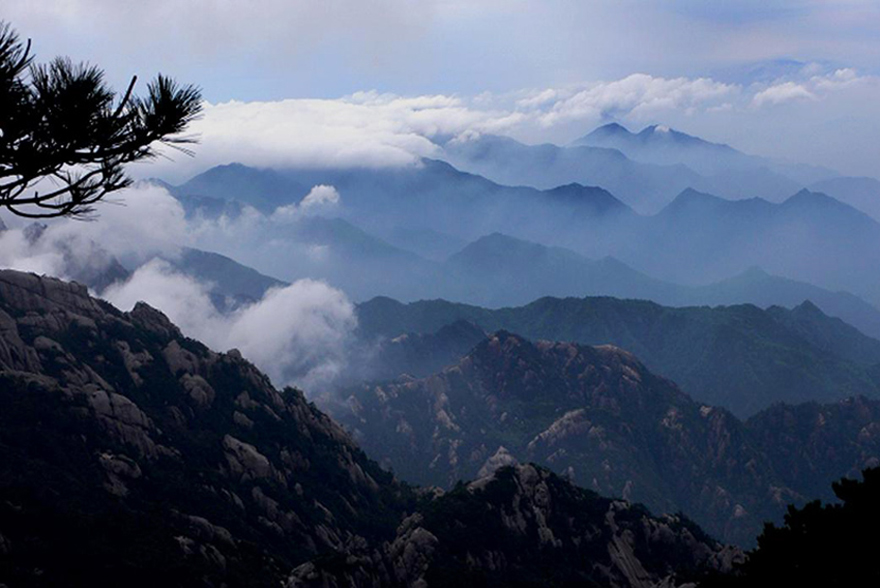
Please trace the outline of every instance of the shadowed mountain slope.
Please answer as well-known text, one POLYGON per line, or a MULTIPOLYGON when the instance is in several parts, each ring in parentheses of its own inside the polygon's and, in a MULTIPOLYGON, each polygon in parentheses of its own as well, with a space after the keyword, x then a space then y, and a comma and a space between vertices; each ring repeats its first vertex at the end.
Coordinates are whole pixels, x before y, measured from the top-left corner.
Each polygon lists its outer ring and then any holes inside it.
POLYGON ((653 375, 631 355, 611 346, 591 347, 542 341, 533 343, 503 331, 488 337, 454 365, 419 381, 409 378, 352 388, 347 404, 333 411, 354 433, 366 450, 406 479, 450 487, 456 480, 485 474, 500 466, 527 460, 543 464, 586 488, 643 502, 659 512, 683 511, 711 533, 733 543, 750 544, 765 520, 780 520, 787 503, 815 496, 837 477, 856 473, 880 458, 880 402, 862 398, 832 405, 775 406, 743 423, 726 411, 694 402, 670 382, 653 375))
POLYGON ((127 314, 89 296, 83 286, 11 271, 0 271, 0 583, 12 586, 290 586, 404 587, 423 584, 446 586, 463 571, 502 587, 578 581, 580 585, 639 587, 645 584, 682 585, 710 569, 728 568, 735 556, 680 516, 651 517, 642 507, 601 498, 533 465, 506 470, 445 496, 415 492, 370 461, 343 430, 294 389, 275 390, 266 377, 234 351, 219 354, 184 336, 159 312, 141 303, 127 314))
POLYGON ((729 409, 739 416, 748 416, 776 402, 831 401, 858 394, 880 396, 875 365, 880 364, 876 341, 815 309, 811 304, 801 312, 782 309, 762 310, 752 305, 670 308, 650 302, 599 297, 595 298, 543 298, 525 306, 493 310, 438 300, 404 304, 380 297, 358 306, 360 336, 367 340, 378 336, 393 337, 406 332, 430 333, 456 320, 469 320, 487 331, 508 329, 531 339, 545 339, 595 345, 610 343, 632 352, 651 369, 674 380, 699 401, 729 409))

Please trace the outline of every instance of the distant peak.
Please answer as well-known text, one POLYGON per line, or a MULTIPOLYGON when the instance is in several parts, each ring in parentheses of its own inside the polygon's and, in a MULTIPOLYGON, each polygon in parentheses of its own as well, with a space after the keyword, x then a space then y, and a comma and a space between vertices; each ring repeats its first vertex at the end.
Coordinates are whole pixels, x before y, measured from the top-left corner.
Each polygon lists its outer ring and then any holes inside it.
POLYGON ((721 198, 704 192, 701 192, 693 188, 689 187, 681 192, 675 199, 675 201, 682 200, 722 200, 721 198))
POLYGON ((625 127, 618 123, 614 122, 598 127, 586 135, 573 142, 574 145, 590 144, 597 140, 601 140, 616 137, 631 137, 633 134, 625 127))
POLYGON ((729 201, 722 198, 706 193, 701 192, 691 188, 687 188, 677 195, 659 214, 667 213, 690 207, 696 205, 718 205, 729 201))
POLYGON ((807 203, 811 202, 818 203, 828 203, 837 204, 845 206, 844 204, 832 197, 820 192, 815 192, 811 191, 806 188, 804 188, 785 200, 784 204, 788 204, 807 203))
POLYGON ((601 126, 594 130, 591 134, 632 134, 627 128, 620 124, 615 122, 613 122, 601 126))
POLYGON ((810 300, 806 300, 794 308, 793 311, 798 314, 810 316, 826 316, 824 312, 810 300))

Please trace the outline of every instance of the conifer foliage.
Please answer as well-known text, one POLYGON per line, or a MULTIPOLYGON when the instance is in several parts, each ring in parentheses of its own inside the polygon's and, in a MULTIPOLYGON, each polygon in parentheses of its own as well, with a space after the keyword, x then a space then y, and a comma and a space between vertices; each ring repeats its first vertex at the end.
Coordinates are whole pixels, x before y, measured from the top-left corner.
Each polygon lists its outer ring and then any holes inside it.
POLYGON ((188 153, 184 146, 194 139, 179 135, 202 110, 200 90, 193 85, 181 85, 161 74, 148 84, 146 97, 137 97, 133 92, 137 78, 133 78, 125 93, 120 96, 105 83, 103 71, 98 67, 59 57, 44 65, 34 64, 30 41, 24 44, 8 23, 0 22, 0 206, 20 216, 38 218, 88 215, 105 195, 129 186, 132 180, 124 172, 125 164, 155 156, 157 144, 166 144, 188 153))
POLYGON ((842 479, 831 486, 842 503, 822 505, 818 500, 806 504, 803 508, 789 507, 783 524, 779 526, 767 523, 758 540, 758 548, 751 553, 737 575, 715 578, 701 584, 701 588, 756 588, 788 586, 820 586, 827 587, 880 586, 880 568, 876 561, 878 541, 877 534, 880 527, 880 468, 863 470, 863 480, 842 479))

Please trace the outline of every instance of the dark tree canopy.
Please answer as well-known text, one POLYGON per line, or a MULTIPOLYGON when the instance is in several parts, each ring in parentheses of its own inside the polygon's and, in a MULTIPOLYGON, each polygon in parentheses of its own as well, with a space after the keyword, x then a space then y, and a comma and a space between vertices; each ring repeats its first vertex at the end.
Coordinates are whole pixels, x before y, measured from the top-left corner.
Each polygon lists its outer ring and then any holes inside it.
POLYGON ((750 553, 744 565, 731 577, 715 578, 702 584, 700 588, 776 588, 784 586, 812 586, 831 587, 880 586, 880 566, 876 562, 880 525, 880 468, 863 470, 863 481, 843 479, 831 486, 842 503, 822 505, 818 500, 808 503, 803 508, 789 507, 782 526, 767 524, 758 539, 758 548, 750 553))
POLYGON ((91 65, 74 63, 66 58, 57 58, 45 65, 33 65, 29 41, 24 45, 9 24, 0 22, 0 206, 18 215, 36 218, 85 215, 92 212, 94 204, 107 194, 129 186, 132 181, 124 171, 124 164, 156 156, 156 144, 166 144, 188 153, 183 146, 194 140, 179 135, 202 110, 200 89, 190 85, 182 86, 162 74, 149 83, 145 98, 133 95, 136 76, 121 97, 105 84, 103 70, 91 65))

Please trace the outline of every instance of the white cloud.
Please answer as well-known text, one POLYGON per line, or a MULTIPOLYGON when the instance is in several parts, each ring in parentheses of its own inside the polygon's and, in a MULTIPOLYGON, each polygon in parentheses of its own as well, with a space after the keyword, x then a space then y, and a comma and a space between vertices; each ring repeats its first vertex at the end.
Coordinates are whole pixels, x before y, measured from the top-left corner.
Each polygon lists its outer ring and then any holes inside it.
POLYGON ((305 211, 316 210, 329 207, 334 207, 340 203, 340 196, 335 187, 327 185, 317 185, 312 188, 308 194, 304 197, 300 203, 300 208, 305 211))
POLYGON ((550 110, 541 116, 541 122, 546 126, 560 125, 570 121, 587 120, 598 121, 607 118, 647 117, 660 115, 664 112, 712 105, 736 92, 737 87, 705 78, 677 78, 671 79, 641 74, 634 74, 620 80, 595 84, 555 103, 550 110))
POLYGON ((245 357, 270 376, 276 385, 296 385, 314 393, 340 373, 346 363, 346 349, 356 323, 355 308, 343 293, 321 282, 302 279, 287 287, 272 289, 259 301, 228 315, 222 315, 216 311, 209 297, 210 286, 178 273, 166 262, 156 259, 140 267, 125 283, 112 286, 103 293, 103 297, 123 310, 130 310, 137 301, 144 301, 165 313, 186 335, 199 339, 216 350, 239 349, 245 357))
MULTIPOLYGON (((861 75, 851 68, 830 68, 813 62, 767 84, 741 85, 704 77, 663 77, 637 73, 617 80, 504 93, 483 92, 473 97, 445 95, 401 96, 370 91, 333 99, 292 99, 273 102, 230 102, 206 106, 205 116, 192 127, 201 137, 196 158, 165 162, 137 171, 178 181, 214 165, 236 161, 261 167, 379 167, 417 165, 420 157, 442 158, 442 142, 453 136, 463 140, 489 133, 507 135, 528 143, 551 142, 563 144, 612 119, 633 126, 661 123, 749 150, 753 146, 735 141, 750 125, 754 128, 750 136, 767 127, 768 121, 756 115, 762 108, 794 101, 816 104, 811 120, 832 120, 837 114, 821 105, 828 95, 877 96, 877 78, 861 75)), ((787 127, 773 130, 773 136, 784 135, 787 127)), ((792 158, 790 153, 780 152, 767 155, 792 158)), ((864 113, 869 111, 873 102, 862 102, 864 113)))
POLYGON ((47 222, 38 239, 27 237, 38 225, 21 223, 0 234, 0 266, 69 279, 78 279, 84 273, 91 274, 107 268, 115 257, 128 267, 134 267, 157 255, 172 257, 178 253, 181 245, 187 244, 190 235, 181 204, 162 188, 151 185, 142 185, 113 194, 97 208, 98 217, 92 221, 61 219, 47 222))
MULTIPOLYGON (((271 215, 268 220, 277 223, 285 224, 297 221, 305 214, 323 214, 330 213, 339 208, 341 197, 335 187, 327 185, 316 185, 310 191, 300 202, 278 207, 271 215)), ((227 218, 220 221, 228 225, 227 218)))
POLYGON ((754 106, 759 108, 768 104, 774 105, 797 100, 817 100, 816 95, 811 92, 803 85, 793 82, 784 82, 769 87, 759 92, 753 97, 752 102, 754 106))

